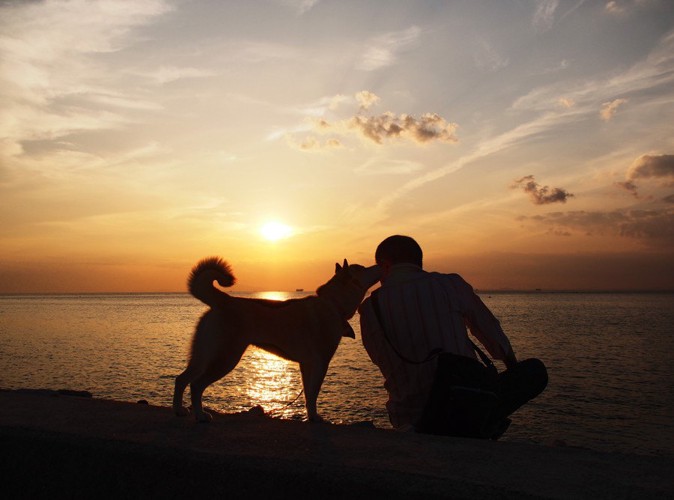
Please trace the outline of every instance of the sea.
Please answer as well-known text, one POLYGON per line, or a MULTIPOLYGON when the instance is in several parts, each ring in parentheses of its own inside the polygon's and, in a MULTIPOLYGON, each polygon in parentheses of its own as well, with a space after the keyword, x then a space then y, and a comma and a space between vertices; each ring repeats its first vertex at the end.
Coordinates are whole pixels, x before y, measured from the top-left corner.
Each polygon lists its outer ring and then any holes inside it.
MULTIPOLYGON (((516 412, 503 440, 590 449, 605 452, 674 457, 674 293, 566 293, 542 292, 480 292, 481 298, 498 317, 520 360, 536 356, 548 366, 549 384, 543 394, 516 412)), ((154 405, 170 406, 175 376, 185 368, 193 330, 206 306, 185 293, 150 294, 0 295, 0 389, 63 389, 89 391, 94 397, 127 401, 145 400, 154 405)), ((205 406, 224 413, 244 412, 259 405, 274 418, 304 419, 303 395, 298 365, 251 346, 236 368, 204 392, 205 406)), ((358 314, 350 321, 357 339, 343 338, 332 361, 318 401, 321 416, 336 424, 373 423, 376 427, 390 428, 385 406, 387 397, 379 371, 370 361, 360 339, 358 314)), ((234 293, 233 295, 281 300, 311 295, 305 292, 234 293)))

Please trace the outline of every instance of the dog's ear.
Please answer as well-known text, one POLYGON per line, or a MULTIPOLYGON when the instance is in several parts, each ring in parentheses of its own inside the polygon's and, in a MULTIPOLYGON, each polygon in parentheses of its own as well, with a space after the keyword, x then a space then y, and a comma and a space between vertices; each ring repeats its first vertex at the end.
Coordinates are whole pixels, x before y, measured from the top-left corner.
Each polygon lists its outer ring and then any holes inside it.
POLYGON ((345 257, 343 264, 343 268, 347 269, 349 265, 347 260, 345 257))
POLYGON ((339 263, 336 263, 335 266, 336 266, 335 269, 335 273, 338 273, 342 268, 339 263))

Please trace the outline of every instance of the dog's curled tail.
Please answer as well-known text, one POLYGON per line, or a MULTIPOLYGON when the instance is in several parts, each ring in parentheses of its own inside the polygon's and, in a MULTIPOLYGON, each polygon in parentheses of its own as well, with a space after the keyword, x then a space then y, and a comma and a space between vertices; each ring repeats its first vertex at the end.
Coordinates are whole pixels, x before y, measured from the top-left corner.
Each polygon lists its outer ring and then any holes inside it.
POLYGON ((188 290, 193 296, 208 305, 213 307, 228 295, 218 289, 212 284, 216 280, 221 287, 229 287, 235 284, 236 279, 232 272, 230 265, 225 261, 218 257, 208 257, 198 262, 191 270, 188 280, 188 290))

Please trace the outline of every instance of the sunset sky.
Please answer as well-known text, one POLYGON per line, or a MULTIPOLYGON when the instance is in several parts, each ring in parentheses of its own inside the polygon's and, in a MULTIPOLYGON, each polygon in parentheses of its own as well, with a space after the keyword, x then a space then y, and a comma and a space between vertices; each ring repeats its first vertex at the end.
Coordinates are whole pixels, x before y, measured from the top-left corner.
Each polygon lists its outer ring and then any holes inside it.
POLYGON ((674 3, 669 0, 504 0, 480 1, 254 0, 248 1, 132 0, 0 1, 0 292, 184 291, 189 268, 200 258, 217 254, 230 262, 239 281, 233 290, 312 290, 331 276, 336 260, 373 264, 376 245, 389 234, 411 234, 424 247, 427 269, 460 273, 478 289, 674 289, 674 3))

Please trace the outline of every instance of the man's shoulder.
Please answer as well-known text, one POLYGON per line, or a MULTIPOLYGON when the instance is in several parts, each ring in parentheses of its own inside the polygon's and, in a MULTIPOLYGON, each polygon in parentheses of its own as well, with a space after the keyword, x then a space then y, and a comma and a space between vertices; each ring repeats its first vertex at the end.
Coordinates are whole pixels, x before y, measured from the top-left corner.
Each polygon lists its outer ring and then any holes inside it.
POLYGON ((444 280, 448 281, 465 283, 465 280, 457 273, 447 273, 433 272, 429 272, 428 275, 434 279, 444 280))
POLYGON ((448 293, 457 294, 464 296, 473 292, 473 288, 471 284, 466 281, 462 276, 457 273, 429 273, 432 278, 437 282, 439 282, 448 293))
POLYGON ((385 291, 397 289, 401 287, 412 287, 417 286, 422 283, 435 282, 439 282, 448 285, 456 286, 457 285, 465 285, 466 281, 457 273, 445 273, 432 271, 428 271, 419 269, 416 273, 410 274, 403 276, 396 276, 395 279, 390 279, 386 282, 382 284, 381 288, 376 290, 375 293, 379 290, 385 291))

